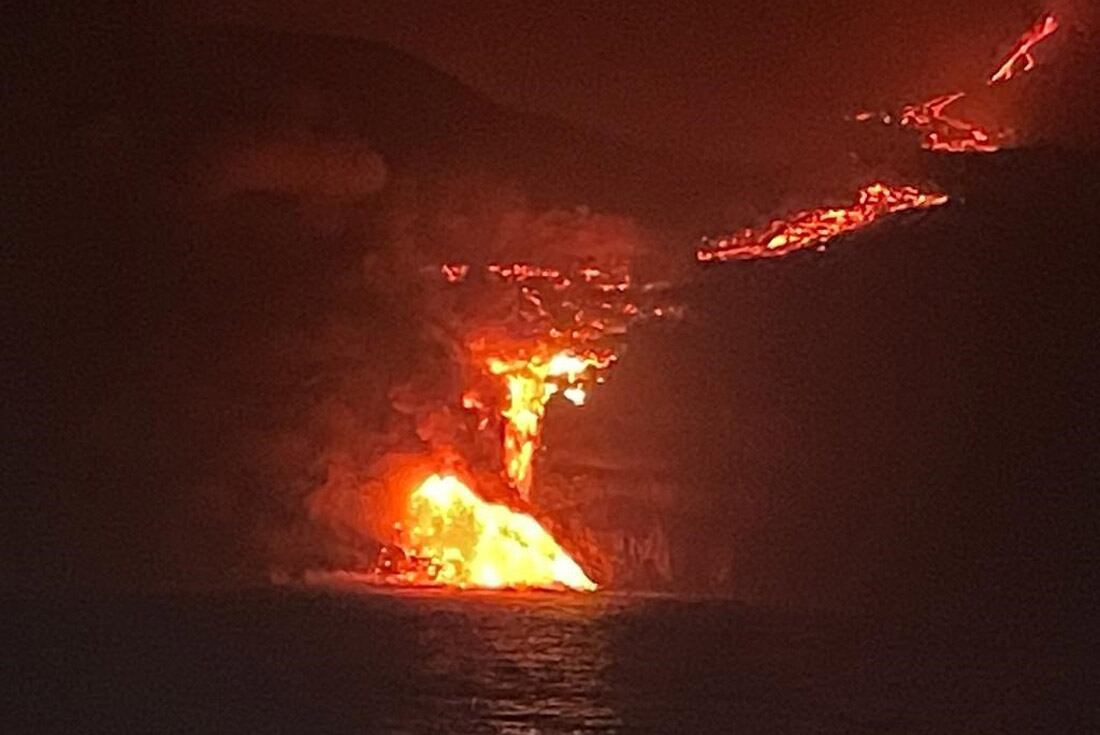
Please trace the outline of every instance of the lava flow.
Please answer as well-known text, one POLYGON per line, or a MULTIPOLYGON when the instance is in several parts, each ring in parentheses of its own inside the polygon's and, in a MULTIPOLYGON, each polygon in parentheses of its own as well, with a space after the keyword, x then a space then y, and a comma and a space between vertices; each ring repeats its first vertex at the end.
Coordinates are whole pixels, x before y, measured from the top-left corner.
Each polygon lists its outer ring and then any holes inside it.
POLYGON ((379 573, 396 575, 396 580, 406 584, 491 588, 567 588, 580 591, 593 591, 598 587, 542 526, 530 515, 514 511, 504 505, 486 502, 456 476, 435 474, 423 481, 410 495, 407 526, 398 525, 399 542, 384 549, 378 563, 379 573))
POLYGON ((1023 73, 1032 70, 1036 65, 1035 57, 1030 53, 1035 46, 1056 32, 1059 27, 1059 22, 1053 14, 1046 13, 1037 20, 1018 40, 1009 54, 994 73, 988 78, 988 84, 991 85, 1014 78, 1018 65, 1023 62, 1023 73))
MULTIPOLYGON (((482 473, 455 474, 444 466, 410 489, 392 543, 382 548, 375 570, 382 580, 396 584, 499 588, 545 588, 590 591, 598 587, 586 573, 538 519, 535 470, 550 402, 558 395, 579 407, 618 359, 627 325, 637 320, 677 313, 676 307, 655 304, 660 289, 635 284, 622 256, 610 264, 584 260, 569 266, 516 262, 471 264, 451 261, 432 272, 452 289, 453 305, 463 304, 447 315, 450 352, 461 362, 463 381, 451 405, 439 407, 441 425, 462 427, 444 437, 449 451, 479 465, 482 473)), ((777 257, 825 243, 898 213, 941 206, 950 200, 945 193, 876 182, 862 186, 853 204, 812 208, 721 239, 705 239, 694 255, 702 263, 777 257)), ((881 122, 918 131, 924 148, 936 151, 987 152, 999 150, 1008 133, 991 131, 947 112, 968 94, 960 91, 903 107, 898 115, 880 115, 881 122)), ((987 82, 993 86, 1035 66, 1032 48, 1057 30, 1058 21, 1048 13, 1023 35, 987 82)), ((855 119, 866 121, 876 116, 863 112, 855 119)))
POLYGON ((899 119, 901 127, 911 127, 921 133, 921 147, 935 152, 965 153, 970 152, 994 152, 1000 149, 1005 134, 991 132, 972 122, 947 115, 945 109, 966 96, 963 91, 951 94, 939 96, 925 102, 903 107, 899 119))
MULTIPOLYGON (((897 123, 900 127, 913 129, 921 134, 920 145, 927 150, 943 153, 988 153, 1000 150, 1011 137, 1011 131, 998 131, 990 130, 975 122, 947 114, 947 109, 969 96, 964 90, 938 96, 923 102, 903 106, 898 115, 862 112, 855 115, 855 120, 863 122, 876 119, 887 125, 897 123)), ((1053 14, 1045 13, 1015 43, 1012 50, 987 80, 988 86, 1013 79, 1022 63, 1022 72, 1030 71, 1036 64, 1032 51, 1035 46, 1056 32, 1060 24, 1053 14)))
MULTIPOLYGON (((431 476, 409 494, 404 519, 395 524, 395 540, 382 549, 375 571, 382 580, 396 584, 499 588, 597 589, 593 581, 533 515, 534 468, 549 402, 557 395, 579 407, 618 357, 618 339, 631 321, 672 311, 667 307, 640 306, 633 295, 635 288, 624 265, 605 269, 584 261, 570 270, 522 263, 494 264, 476 270, 461 262, 442 265, 439 271, 447 283, 491 290, 508 289, 515 294, 506 314, 480 315, 495 326, 471 330, 464 340, 466 386, 459 398, 462 409, 471 416, 476 445, 495 444, 495 451, 478 455, 495 456, 507 494, 506 503, 487 503, 464 480, 444 472, 431 476)), ((483 302, 499 306, 501 302, 487 297, 483 302)), ((641 289, 651 299, 654 289, 641 289)))
POLYGON ((492 279, 518 286, 517 316, 527 336, 476 333, 467 342, 472 361, 481 377, 491 377, 490 381, 478 380, 463 393, 462 407, 477 414, 481 430, 500 423, 503 472, 508 483, 524 501, 530 501, 533 478, 533 464, 540 440, 547 403, 557 394, 577 406, 585 404, 592 385, 604 381, 603 373, 619 359, 617 339, 632 321, 650 316, 659 317, 676 310, 669 307, 639 305, 633 297, 634 286, 625 268, 601 268, 586 262, 569 272, 526 264, 488 265, 487 272, 492 279))
POLYGON ((716 240, 705 239, 703 246, 696 250, 696 258, 701 262, 720 262, 728 260, 778 257, 815 245, 819 246, 838 236, 864 228, 884 216, 912 209, 925 209, 944 204, 948 201, 948 196, 942 193, 926 192, 910 186, 897 187, 877 182, 861 188, 857 203, 844 207, 826 207, 802 211, 783 219, 774 220, 759 230, 747 229, 737 234, 716 240))
POLYGON ((920 103, 904 105, 898 114, 863 111, 854 115, 853 119, 859 122, 878 121, 885 125, 897 125, 902 128, 911 129, 920 134, 920 147, 926 150, 942 153, 991 153, 999 150, 1009 137, 1008 131, 991 131, 975 122, 947 114, 946 109, 967 97, 967 93, 962 91, 937 96, 920 103))
MULTIPOLYGON (((535 354, 510 357, 490 356, 485 363, 490 373, 503 379, 507 390, 506 402, 499 412, 505 421, 503 442, 504 470, 511 484, 525 501, 530 499, 534 455, 539 445, 541 430, 547 402, 558 393, 575 405, 583 405, 587 397, 585 383, 594 371, 609 367, 615 358, 613 352, 602 356, 593 351, 581 354, 570 351, 560 351, 552 354, 536 350, 535 354)), ((464 407, 471 408, 476 406, 470 393, 464 398, 464 407)))

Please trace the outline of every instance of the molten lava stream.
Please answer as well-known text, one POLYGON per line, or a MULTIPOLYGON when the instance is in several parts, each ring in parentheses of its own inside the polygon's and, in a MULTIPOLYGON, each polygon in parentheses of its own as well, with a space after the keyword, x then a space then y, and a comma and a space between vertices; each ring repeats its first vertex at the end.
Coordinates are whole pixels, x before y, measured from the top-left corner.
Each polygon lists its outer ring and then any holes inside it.
MULTIPOLYGON (((862 112, 855 114, 854 119, 861 122, 878 120, 887 125, 897 122, 902 128, 911 128, 921 133, 921 145, 923 149, 944 153, 990 153, 1000 150, 1011 136, 1011 131, 991 131, 974 122, 949 115, 946 110, 969 95, 964 90, 940 95, 921 103, 905 105, 897 115, 862 112)), ((1037 64, 1032 52, 1034 47, 1055 33, 1061 27, 1058 19, 1052 13, 1046 13, 1021 35, 1005 58, 986 80, 988 87, 1011 80, 1019 73, 1031 71, 1037 64)))
POLYGON ((423 481, 409 497, 408 524, 404 527, 403 538, 380 559, 377 572, 389 581, 405 584, 437 584, 463 588, 531 588, 594 591, 598 587, 536 519, 500 504, 486 502, 457 477, 435 474, 423 481))
POLYGON ((507 398, 499 412, 505 423, 503 440, 504 470, 509 482, 524 500, 529 500, 533 477, 533 464, 535 453, 538 448, 547 404, 554 395, 560 394, 575 405, 582 405, 588 397, 583 384, 590 372, 605 369, 614 361, 614 355, 566 350, 547 356, 542 354, 511 358, 492 356, 485 362, 489 373, 504 380, 507 398))
POLYGON ((857 203, 844 207, 826 207, 798 212, 785 219, 775 220, 759 231, 750 229, 726 238, 705 241, 705 246, 697 249, 696 256, 700 262, 718 262, 734 259, 752 259, 782 256, 807 247, 824 243, 840 235, 864 228, 884 216, 908 210, 928 208, 944 204, 949 200, 946 194, 925 192, 910 186, 896 187, 877 182, 861 188, 857 203))
POLYGON ((1035 46, 1056 32, 1060 26, 1056 17, 1050 13, 1046 13, 1039 18, 1016 42, 1012 50, 998 68, 989 78, 987 83, 991 85, 1014 78, 1018 64, 1023 61, 1023 72, 1027 72, 1033 69, 1036 65, 1035 57, 1030 53, 1035 46))
POLYGON ((944 153, 991 153, 1000 150, 1000 140, 1004 136, 984 129, 975 123, 947 115, 946 108, 967 96, 964 92, 939 96, 920 104, 905 106, 900 113, 899 124, 903 127, 910 127, 922 133, 921 147, 927 150, 944 153))

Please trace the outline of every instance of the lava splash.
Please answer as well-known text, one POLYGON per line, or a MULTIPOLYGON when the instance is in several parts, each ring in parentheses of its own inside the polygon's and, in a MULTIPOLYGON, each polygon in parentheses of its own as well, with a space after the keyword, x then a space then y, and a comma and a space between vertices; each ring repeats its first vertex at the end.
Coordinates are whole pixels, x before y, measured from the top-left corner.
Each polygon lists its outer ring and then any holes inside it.
POLYGON ((499 504, 486 502, 461 480, 453 475, 434 474, 422 482, 410 495, 408 507, 408 527, 396 526, 401 543, 386 548, 379 562, 378 573, 400 584, 444 585, 457 587, 570 589, 580 591, 594 591, 598 587, 534 517, 499 504))

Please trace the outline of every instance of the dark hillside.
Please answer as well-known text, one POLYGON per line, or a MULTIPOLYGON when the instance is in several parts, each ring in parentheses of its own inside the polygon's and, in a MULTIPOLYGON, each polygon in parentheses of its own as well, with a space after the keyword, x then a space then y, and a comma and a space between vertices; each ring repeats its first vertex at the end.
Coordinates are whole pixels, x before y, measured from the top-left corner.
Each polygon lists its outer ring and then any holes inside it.
POLYGON ((684 569, 699 572, 714 560, 716 547, 730 550, 734 594, 778 601, 794 597, 841 605, 933 607, 964 602, 986 608, 1057 609, 1083 591, 1094 536, 1098 389, 1095 367, 1100 259, 1095 246, 1100 188, 1096 161, 1066 151, 1038 150, 932 162, 964 195, 942 210, 900 219, 836 243, 827 253, 709 268, 686 294, 692 314, 685 325, 640 336, 605 399, 625 411, 616 443, 674 458, 684 485, 707 500, 683 531, 684 569), (627 398, 641 390, 651 397, 641 405, 627 398))

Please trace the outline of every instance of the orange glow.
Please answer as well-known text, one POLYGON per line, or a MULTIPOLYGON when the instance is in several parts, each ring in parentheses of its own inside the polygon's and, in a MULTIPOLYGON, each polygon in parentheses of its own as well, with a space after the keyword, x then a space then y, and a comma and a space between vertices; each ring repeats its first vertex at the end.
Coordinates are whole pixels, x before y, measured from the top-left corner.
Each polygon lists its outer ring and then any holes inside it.
POLYGON ((525 351, 516 356, 509 357, 494 355, 487 358, 485 363, 489 373, 503 379, 506 398, 499 411, 504 420, 503 439, 504 471, 510 485, 516 489, 524 500, 529 500, 533 477, 533 463, 535 454, 540 445, 540 437, 547 404, 552 397, 559 393, 576 405, 583 404, 587 396, 584 383, 591 380, 597 371, 607 368, 615 359, 613 354, 602 355, 594 351, 579 353, 567 350, 552 353, 540 351, 527 355, 525 351))
POLYGON ((757 230, 747 229, 737 234, 717 240, 704 239, 704 246, 697 249, 696 256, 700 262, 718 262, 734 259, 752 259, 782 256, 815 245, 820 245, 840 235, 864 228, 883 216, 908 210, 929 208, 947 203, 949 196, 939 193, 925 192, 910 186, 895 187, 879 182, 861 188, 857 203, 844 207, 828 207, 802 211, 783 219, 774 220, 766 226, 757 230))
POLYGON ((561 279, 561 273, 556 269, 521 263, 515 263, 510 265, 492 264, 488 265, 488 271, 506 280, 524 281, 531 279, 542 279, 554 281, 561 279))
POLYGON ((951 94, 939 96, 920 104, 904 106, 898 121, 902 127, 910 127, 922 133, 921 146, 928 150, 939 152, 996 152, 1000 147, 998 140, 1000 136, 984 129, 974 123, 950 116, 945 113, 946 108, 965 97, 964 91, 951 94))
MULTIPOLYGON (((479 430, 500 426, 503 476, 524 501, 529 501, 533 484, 533 466, 540 444, 547 403, 557 394, 578 407, 587 403, 592 384, 603 382, 602 373, 617 360, 618 338, 634 320, 680 315, 678 307, 655 303, 660 287, 636 286, 623 262, 603 266, 586 259, 569 269, 522 262, 490 263, 484 269, 485 287, 512 286, 515 290, 515 322, 508 328, 468 335, 467 345, 475 371, 461 399, 462 408, 477 414, 479 430), (487 385, 483 377, 493 378, 487 385)), ((449 283, 460 283, 447 274, 461 268, 465 278, 469 267, 451 263, 443 273, 449 283)))
POLYGON ((448 282, 453 283, 460 282, 466 278, 469 270, 469 265, 458 263, 452 263, 441 265, 441 273, 448 282))
POLYGON ((1037 20, 1016 42, 1008 55, 993 74, 988 78, 988 84, 991 85, 1014 78, 1021 62, 1023 62, 1022 72, 1027 72, 1033 69, 1037 63, 1031 52, 1035 46, 1056 32, 1059 27, 1059 22, 1053 14, 1046 13, 1037 20))
POLYGON ((392 581, 407 584, 438 584, 461 587, 504 588, 567 588, 580 591, 594 591, 597 586, 534 517, 510 509, 504 505, 486 502, 455 476, 434 474, 422 482, 409 496, 407 526, 398 526, 400 552, 392 550, 381 558, 378 571, 392 581))
MULTIPOLYGON (((896 122, 899 126, 913 129, 921 134, 921 147, 934 152, 957 153, 987 153, 1001 150, 1011 131, 991 131, 971 121, 948 115, 947 108, 967 97, 967 92, 959 91, 954 93, 939 95, 924 102, 904 106, 898 115, 860 111, 852 117, 859 122, 879 121, 888 125, 896 122)), ((1027 72, 1035 67, 1036 62, 1031 52, 1033 48, 1058 30, 1059 22, 1053 14, 1045 13, 1017 41, 1009 54, 987 80, 989 86, 1014 78, 1018 72, 1027 72)))
POLYGON ((535 458, 540 448, 548 403, 557 395, 577 406, 585 405, 593 385, 604 382, 604 372, 617 360, 618 340, 632 321, 680 313, 675 305, 655 303, 667 285, 657 284, 635 288, 625 262, 598 265, 586 259, 570 269, 521 262, 491 263, 476 269, 465 263, 450 262, 439 267, 442 280, 457 287, 492 290, 492 297, 484 300, 499 311, 478 314, 477 321, 488 326, 471 329, 464 337, 466 383, 455 401, 474 418, 467 426, 476 432, 476 439, 491 439, 493 443, 475 440, 476 456, 484 457, 497 441, 500 471, 505 483, 505 504, 484 502, 462 479, 445 473, 431 476, 414 489, 395 529, 393 542, 382 547, 374 569, 379 579, 394 584, 441 584, 460 587, 534 587, 592 591, 597 587, 536 519, 518 509, 530 510, 535 458))

